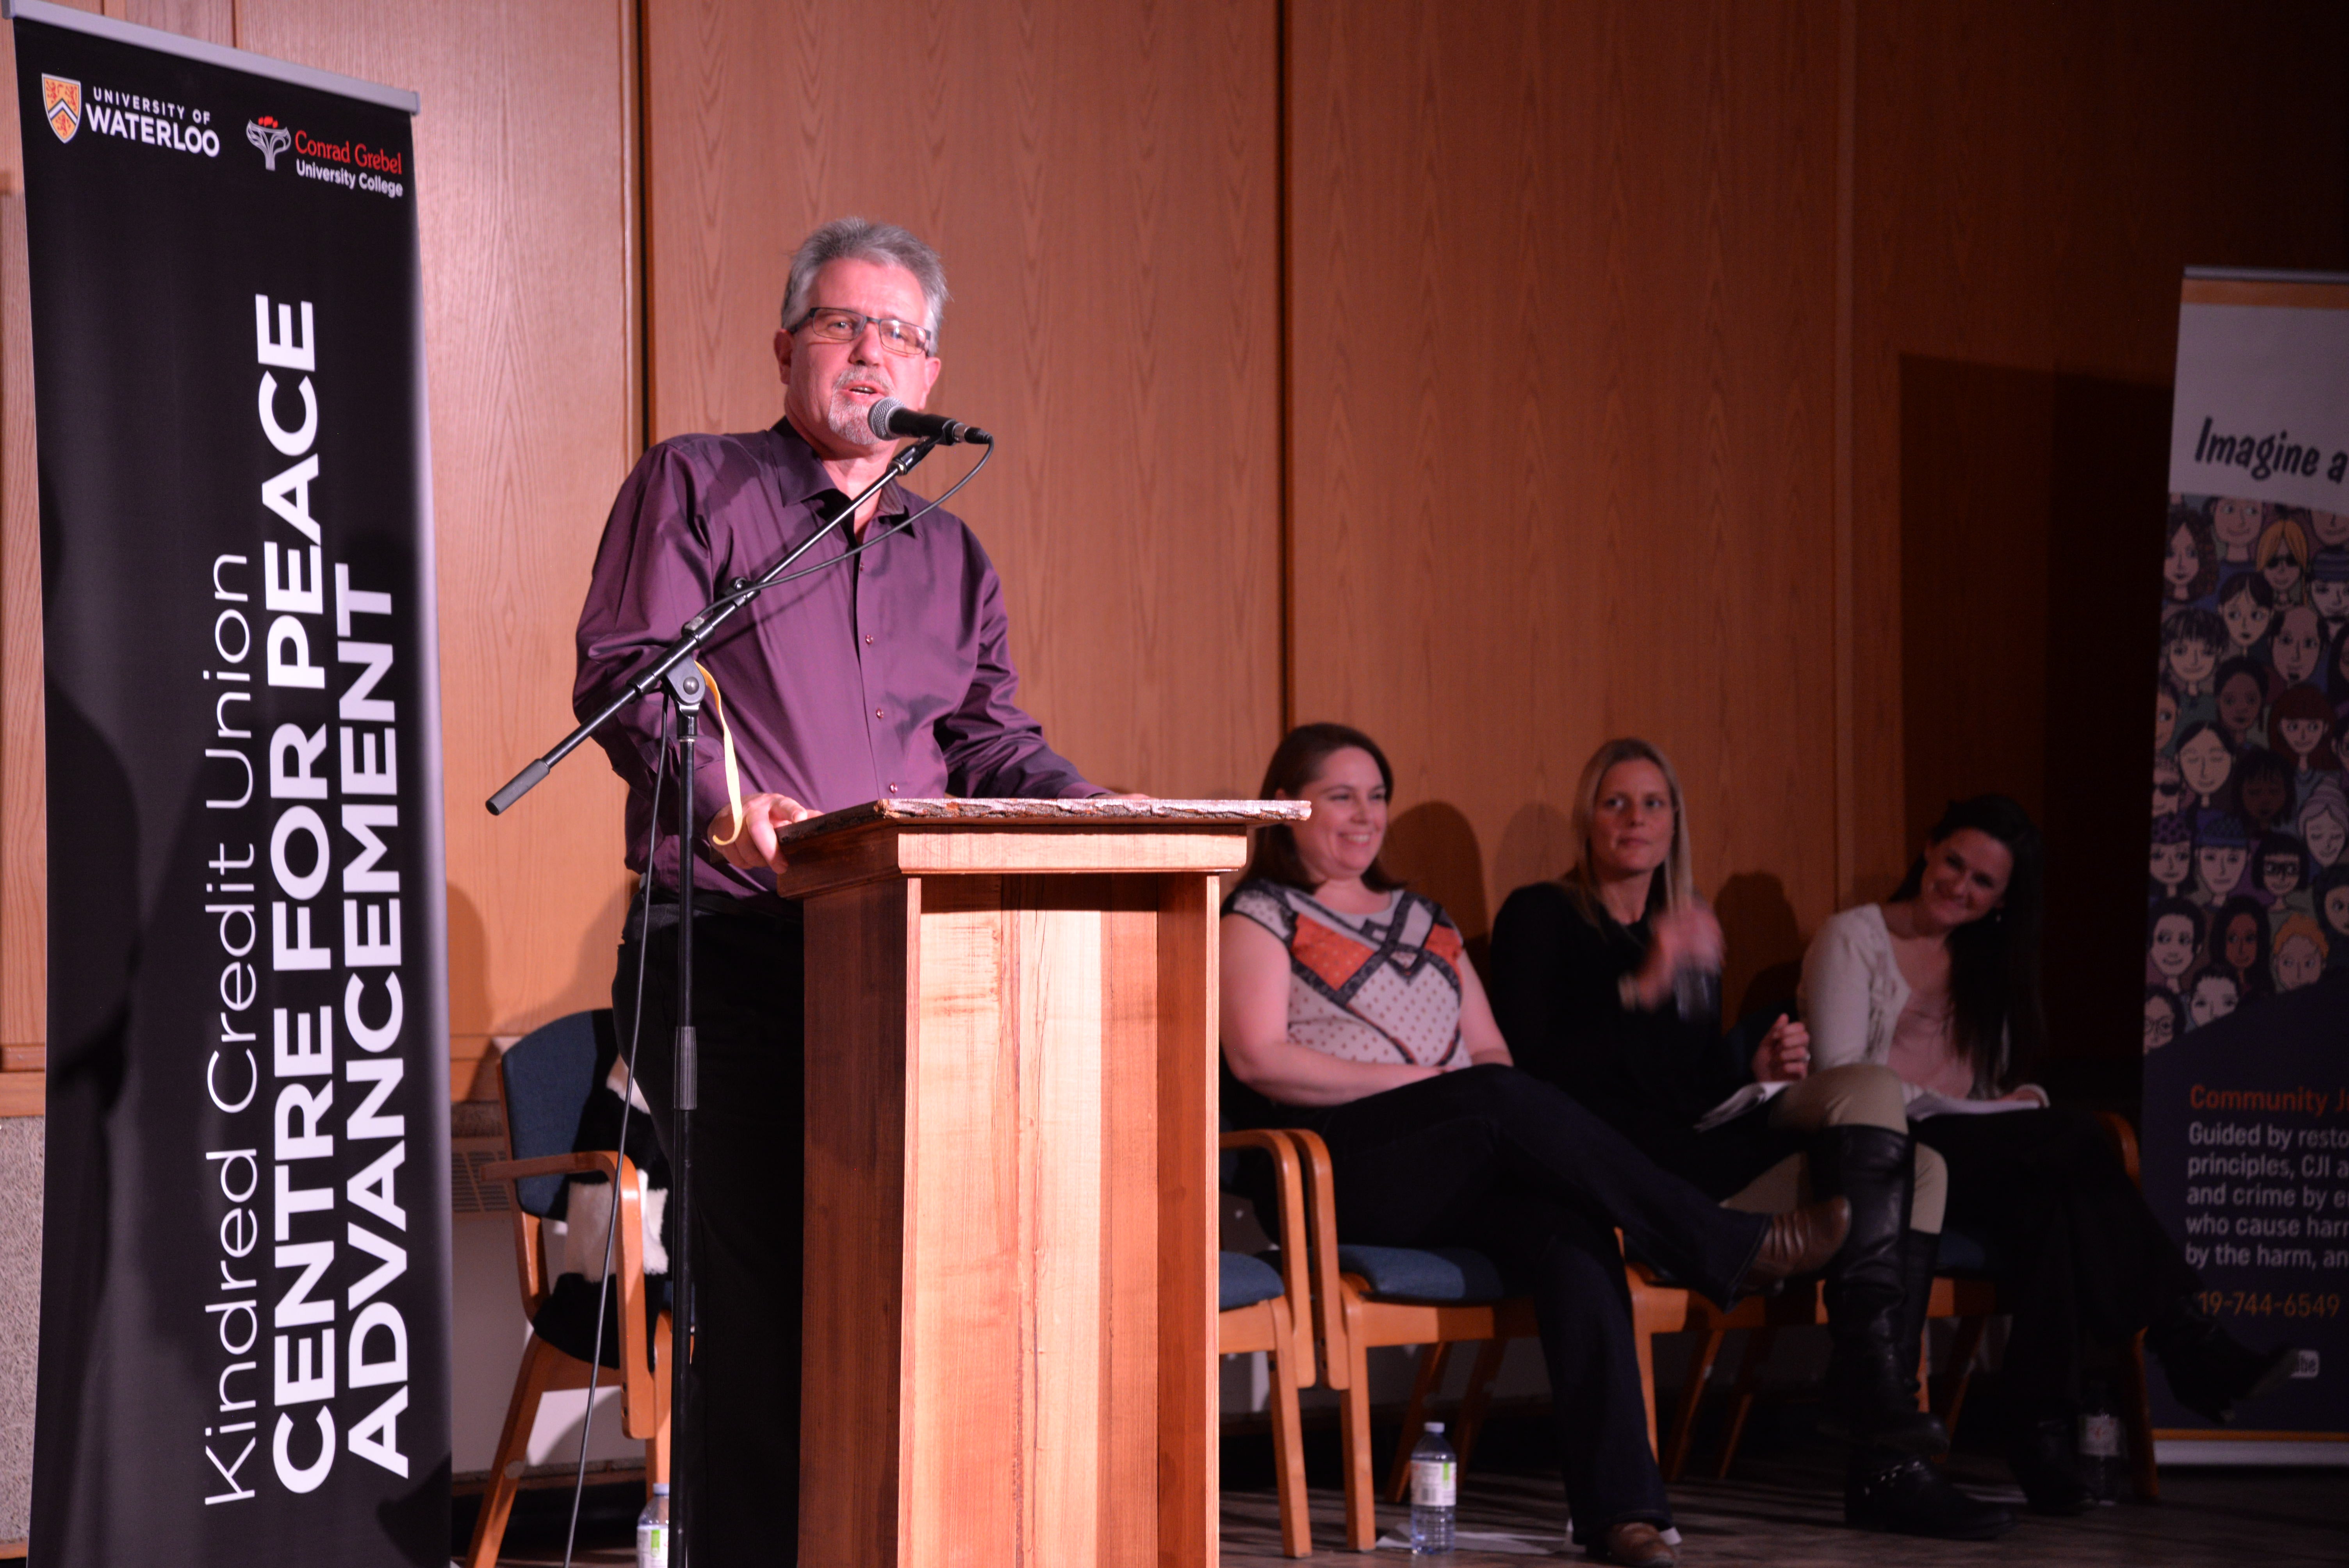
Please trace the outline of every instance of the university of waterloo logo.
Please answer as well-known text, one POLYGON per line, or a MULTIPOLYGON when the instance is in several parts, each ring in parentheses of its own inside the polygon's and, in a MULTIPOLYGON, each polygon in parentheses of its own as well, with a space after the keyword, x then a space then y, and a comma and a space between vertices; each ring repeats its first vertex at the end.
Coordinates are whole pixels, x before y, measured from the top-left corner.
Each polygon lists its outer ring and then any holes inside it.
POLYGON ((82 119, 82 87, 78 81, 44 74, 42 79, 45 117, 60 143, 70 142, 78 132, 82 119))
POLYGON ((264 156, 266 169, 274 173, 276 157, 289 146, 293 135, 272 116, 264 116, 258 121, 248 121, 247 139, 264 156))

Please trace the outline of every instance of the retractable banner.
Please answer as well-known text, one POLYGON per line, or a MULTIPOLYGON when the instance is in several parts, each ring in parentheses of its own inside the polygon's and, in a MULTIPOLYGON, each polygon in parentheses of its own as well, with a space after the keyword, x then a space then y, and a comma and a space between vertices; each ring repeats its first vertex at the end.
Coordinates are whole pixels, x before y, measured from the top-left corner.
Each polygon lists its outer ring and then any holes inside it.
POLYGON ((31 1553, 44 1565, 447 1563, 449 1555, 449 1211, 443 851, 412 96, 47 5, 13 5, 26 189, 46 639, 49 924, 47 1167, 31 1553))
POLYGON ((2349 1435, 2349 277, 2194 273, 2184 283, 2166 526, 2146 942, 2144 1137, 2145 1192, 2202 1276, 2201 1306, 2249 1345, 2301 1348, 2293 1377, 2220 1431, 2155 1387, 2157 1426, 2167 1439, 2313 1439, 2349 1435))

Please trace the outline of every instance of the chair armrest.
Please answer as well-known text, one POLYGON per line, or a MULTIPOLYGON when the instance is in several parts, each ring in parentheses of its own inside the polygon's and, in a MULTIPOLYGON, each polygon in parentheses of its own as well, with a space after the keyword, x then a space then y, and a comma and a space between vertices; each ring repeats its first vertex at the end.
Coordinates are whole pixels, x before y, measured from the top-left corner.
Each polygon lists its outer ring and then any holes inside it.
POLYGON ((2096 1112, 2097 1118, 2116 1141, 2127 1173, 2133 1183, 2142 1185, 2138 1141, 2134 1129, 2126 1118, 2114 1111, 2096 1112))
POLYGON ((1289 1129, 1287 1135, 1294 1141, 1304 1168, 1307 1217, 1315 1312, 1320 1333, 1324 1365, 1330 1387, 1342 1389, 1350 1385, 1350 1355, 1338 1264, 1338 1241, 1335 1225, 1332 1168, 1326 1144, 1317 1134, 1303 1129, 1289 1129))
MULTIPOLYGON (((600 1173, 615 1182, 616 1221, 610 1274, 618 1294, 618 1354, 631 1436, 649 1436, 657 1395, 647 1365, 641 1181, 636 1164, 615 1150, 585 1150, 527 1160, 494 1162, 481 1169, 481 1179, 513 1182, 531 1177, 600 1173)), ((525 1279, 525 1307, 533 1315, 543 1295, 533 1298, 531 1280, 525 1279)))
POLYGON ((1221 1132, 1218 1146, 1220 1150, 1258 1149, 1269 1153, 1274 1162, 1276 1200, 1280 1208, 1281 1275, 1292 1321, 1293 1346, 1287 1353, 1301 1387, 1314 1382, 1313 1341, 1308 1268, 1309 1240, 1305 1218, 1304 1182, 1298 1151, 1289 1133, 1269 1129, 1221 1132))
POLYGON ((600 1173, 610 1179, 618 1157, 614 1151, 597 1150, 542 1157, 525 1161, 498 1161, 481 1168, 478 1179, 512 1181, 538 1176, 600 1173))
MULTIPOLYGON (((517 1194, 513 1213, 518 1275, 524 1316, 533 1319, 543 1304, 551 1284, 551 1271, 541 1257, 541 1220, 520 1206, 517 1194)), ((478 1180, 503 1181, 513 1191, 519 1180, 534 1177, 601 1172, 610 1178, 616 1155, 609 1151, 585 1151, 521 1161, 497 1161, 481 1168, 478 1180)))

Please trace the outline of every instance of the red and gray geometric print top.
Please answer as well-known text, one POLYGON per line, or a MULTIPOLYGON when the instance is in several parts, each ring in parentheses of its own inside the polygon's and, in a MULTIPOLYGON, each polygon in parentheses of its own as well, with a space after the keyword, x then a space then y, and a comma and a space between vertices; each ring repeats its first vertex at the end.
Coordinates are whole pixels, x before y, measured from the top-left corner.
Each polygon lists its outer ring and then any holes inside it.
POLYGON ((1407 890, 1396 890, 1382 913, 1355 914, 1330 909, 1299 888, 1253 878, 1234 890, 1226 911, 1245 915, 1281 939, 1291 958, 1287 1036, 1296 1043, 1348 1061, 1408 1064, 1452 1071, 1471 1065, 1460 1032, 1462 936, 1438 903, 1407 890))

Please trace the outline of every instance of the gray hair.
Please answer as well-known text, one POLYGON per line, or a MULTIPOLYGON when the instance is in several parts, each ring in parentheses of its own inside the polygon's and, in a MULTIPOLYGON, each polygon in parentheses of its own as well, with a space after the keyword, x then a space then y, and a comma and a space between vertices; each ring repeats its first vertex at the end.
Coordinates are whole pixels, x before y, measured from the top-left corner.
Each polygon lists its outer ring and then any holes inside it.
POLYGON ((781 319, 786 330, 805 312, 808 295, 821 269, 835 261, 853 260, 901 268, 914 275, 923 291, 926 310, 926 325, 935 354, 948 294, 941 260, 930 246, 903 227, 852 216, 833 220, 812 232, 801 244, 792 261, 781 319))

